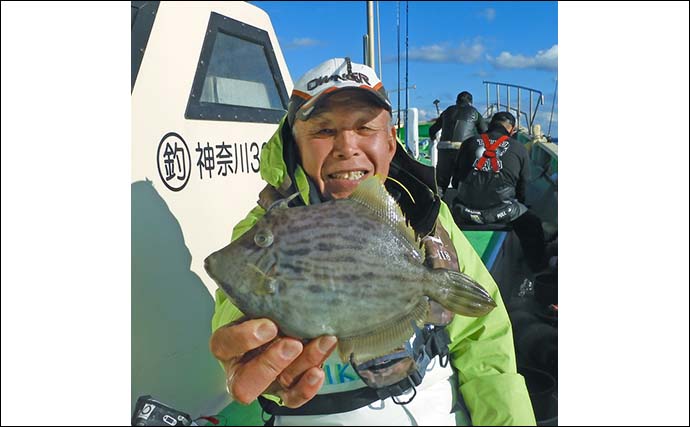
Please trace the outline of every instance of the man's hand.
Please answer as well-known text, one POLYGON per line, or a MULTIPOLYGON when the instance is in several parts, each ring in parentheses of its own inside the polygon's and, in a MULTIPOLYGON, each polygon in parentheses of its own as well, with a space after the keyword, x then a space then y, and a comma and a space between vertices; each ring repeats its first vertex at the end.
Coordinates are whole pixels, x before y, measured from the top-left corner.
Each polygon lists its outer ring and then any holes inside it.
POLYGON ((315 339, 304 345, 298 340, 287 337, 276 338, 278 331, 276 325, 268 319, 256 319, 237 323, 232 323, 215 330, 210 341, 210 348, 213 355, 222 362, 226 372, 228 391, 233 399, 244 404, 249 404, 262 394, 267 393, 279 396, 286 407, 295 408, 301 406, 314 397, 322 385, 325 377, 321 366, 335 348, 336 338, 331 336, 323 336, 315 339))

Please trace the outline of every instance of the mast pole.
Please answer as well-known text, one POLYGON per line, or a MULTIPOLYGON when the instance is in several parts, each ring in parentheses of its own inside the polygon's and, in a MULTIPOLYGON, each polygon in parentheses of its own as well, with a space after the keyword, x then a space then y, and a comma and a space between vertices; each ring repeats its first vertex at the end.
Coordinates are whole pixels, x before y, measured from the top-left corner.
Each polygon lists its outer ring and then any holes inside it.
POLYGON ((380 1, 376 1, 376 8, 377 30, 377 39, 378 55, 378 59, 379 71, 378 76, 381 81, 383 81, 382 71, 381 48, 380 22, 380 8, 379 10, 380 1))
POLYGON ((375 64, 374 60, 375 56, 374 41, 374 22, 373 5, 373 1, 367 1, 367 38, 366 61, 366 65, 375 70, 375 64))

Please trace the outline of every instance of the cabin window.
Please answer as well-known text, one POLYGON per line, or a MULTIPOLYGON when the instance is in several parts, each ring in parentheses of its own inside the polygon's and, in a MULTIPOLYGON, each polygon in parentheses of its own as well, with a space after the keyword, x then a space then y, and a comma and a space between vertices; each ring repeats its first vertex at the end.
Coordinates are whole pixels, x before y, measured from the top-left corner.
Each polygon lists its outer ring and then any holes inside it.
POLYGON ((219 33, 216 39, 215 44, 201 94, 201 101, 232 105, 236 105, 280 110, 284 108, 262 45, 243 40, 233 36, 219 33))
POLYGON ((284 115, 287 108, 287 93, 268 34, 264 31, 212 12, 187 107, 185 117, 191 119, 270 123, 278 123, 284 115))

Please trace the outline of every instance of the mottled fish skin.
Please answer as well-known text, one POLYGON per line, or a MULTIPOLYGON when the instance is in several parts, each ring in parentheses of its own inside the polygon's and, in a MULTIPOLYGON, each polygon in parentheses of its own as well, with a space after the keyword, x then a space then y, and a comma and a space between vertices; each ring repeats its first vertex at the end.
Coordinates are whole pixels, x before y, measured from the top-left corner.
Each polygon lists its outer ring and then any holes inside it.
POLYGON ((238 261, 225 269, 228 274, 219 282, 223 289, 245 313, 254 317, 268 317, 276 320, 286 334, 301 338, 311 338, 326 334, 344 337, 360 335, 412 309, 424 295, 422 283, 429 279, 429 270, 423 265, 420 252, 395 234, 395 230, 374 217, 370 211, 357 203, 347 200, 338 200, 311 207, 302 207, 274 210, 265 215, 260 223, 218 255, 238 261), (254 236, 260 229, 271 229, 274 239, 272 245, 265 249, 256 247, 254 236), (256 295, 269 277, 276 282, 276 294, 256 295), (262 277, 249 265, 254 265, 267 274, 266 278, 262 277), (244 256, 232 252, 245 252, 244 256))
MULTIPOLYGON (((270 209, 253 228, 231 244, 206 258, 206 270, 239 308, 251 318, 265 317, 274 320, 284 334, 298 338, 312 338, 324 335, 334 335, 341 339, 366 336, 404 318, 431 297, 443 305, 455 276, 451 277, 447 271, 433 270, 424 265, 422 251, 395 227, 381 220, 381 214, 353 199, 341 199, 310 206, 270 209)), ((452 297, 471 308, 466 315, 483 315, 496 305, 486 291, 470 283, 470 293, 452 297)))

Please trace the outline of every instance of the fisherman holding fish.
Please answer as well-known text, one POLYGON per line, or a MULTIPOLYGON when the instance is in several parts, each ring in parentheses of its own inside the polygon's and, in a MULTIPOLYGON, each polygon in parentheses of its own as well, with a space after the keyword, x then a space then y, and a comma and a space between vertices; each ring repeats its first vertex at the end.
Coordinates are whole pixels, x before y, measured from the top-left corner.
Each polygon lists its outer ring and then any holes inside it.
POLYGON ((219 285, 210 348, 226 370, 228 391, 234 400, 247 404, 257 399, 274 425, 536 425, 524 378, 517 373, 511 325, 495 281, 455 223, 447 206, 439 198, 433 169, 414 161, 396 139, 391 104, 379 79, 370 67, 335 57, 308 71, 294 86, 286 116, 261 153, 261 176, 267 183, 255 208, 234 229, 231 244, 206 258, 206 270, 219 285))

